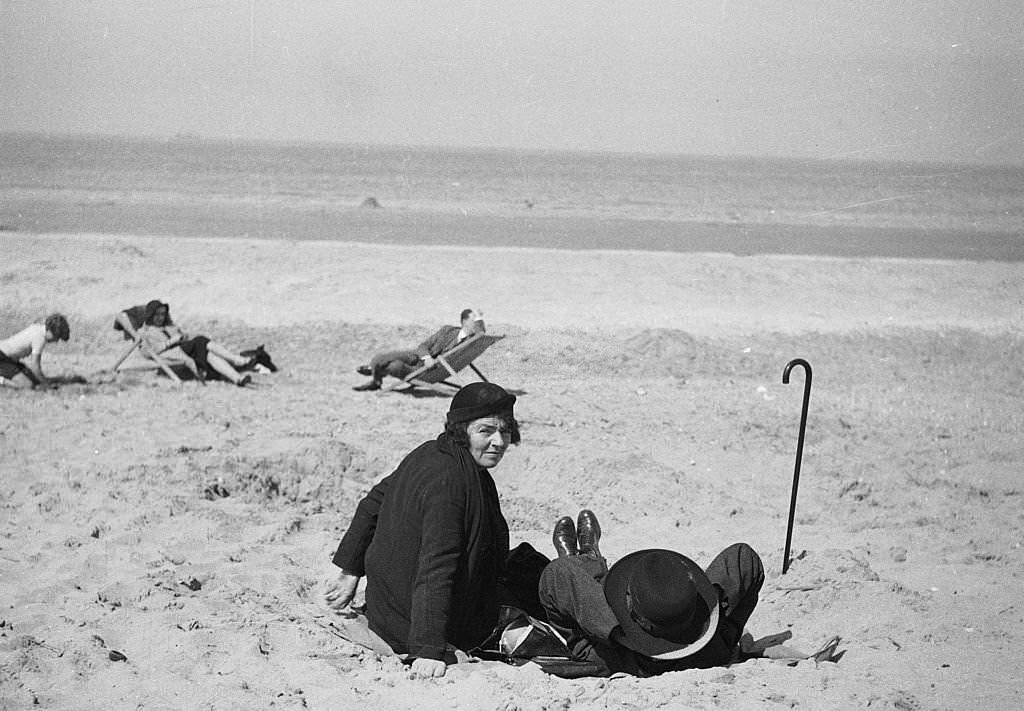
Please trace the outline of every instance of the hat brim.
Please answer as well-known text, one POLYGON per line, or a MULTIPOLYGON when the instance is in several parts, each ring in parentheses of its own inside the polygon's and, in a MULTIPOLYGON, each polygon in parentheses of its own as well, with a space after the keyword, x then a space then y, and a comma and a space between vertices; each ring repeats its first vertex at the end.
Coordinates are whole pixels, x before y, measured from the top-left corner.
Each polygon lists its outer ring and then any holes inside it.
POLYGON ((651 658, 662 660, 682 659, 697 653, 709 643, 717 631, 720 613, 719 597, 717 591, 703 570, 693 561, 680 553, 658 549, 659 553, 668 553, 676 557, 691 574, 699 594, 706 604, 710 612, 707 623, 697 639, 687 643, 681 643, 651 635, 632 618, 627 607, 626 599, 627 585, 634 570, 645 556, 656 550, 647 549, 632 553, 619 560, 612 566, 604 580, 604 591, 607 602, 613 611, 623 632, 623 644, 634 651, 651 658))
POLYGON ((462 388, 452 399, 451 406, 446 417, 448 423, 453 424, 472 421, 480 418, 507 414, 511 416, 517 399, 514 394, 509 393, 498 385, 488 382, 470 383, 462 388), (469 391, 473 392, 461 402, 463 394, 469 391))

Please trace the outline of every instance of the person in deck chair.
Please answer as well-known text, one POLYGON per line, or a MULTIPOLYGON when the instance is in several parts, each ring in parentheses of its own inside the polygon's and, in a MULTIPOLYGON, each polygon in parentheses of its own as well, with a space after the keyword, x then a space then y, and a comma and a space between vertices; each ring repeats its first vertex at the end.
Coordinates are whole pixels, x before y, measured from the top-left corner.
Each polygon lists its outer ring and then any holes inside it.
POLYGON ((370 376, 371 380, 352 389, 358 391, 380 390, 385 374, 397 378, 404 378, 418 368, 432 363, 436 358, 461 342, 477 333, 484 333, 486 329, 481 313, 467 308, 460 313, 460 327, 445 325, 415 348, 386 351, 375 354, 368 364, 359 366, 356 370, 359 374, 370 376))
POLYGON ((251 368, 255 363, 255 359, 237 354, 205 336, 187 334, 174 323, 169 313, 169 305, 158 300, 151 300, 146 305, 135 306, 118 313, 114 324, 115 329, 124 331, 126 338, 141 337, 151 350, 158 354, 177 346, 189 361, 189 368, 201 378, 220 377, 240 387, 248 385, 252 379, 250 375, 238 373, 239 369, 251 368))

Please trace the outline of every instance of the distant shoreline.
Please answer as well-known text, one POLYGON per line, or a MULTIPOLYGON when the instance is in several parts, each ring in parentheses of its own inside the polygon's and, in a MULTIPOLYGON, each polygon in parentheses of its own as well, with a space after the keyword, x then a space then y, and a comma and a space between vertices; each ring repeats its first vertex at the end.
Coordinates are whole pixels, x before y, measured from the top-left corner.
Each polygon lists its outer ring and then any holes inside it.
POLYGON ((803 256, 1024 262, 1024 235, 1004 232, 840 226, 690 222, 669 220, 519 215, 468 215, 426 211, 350 208, 313 210, 277 205, 235 205, 206 202, 198 204, 96 202, 71 204, 60 198, 51 200, 9 200, 0 214, 0 233, 99 233, 125 235, 140 234, 185 237, 243 237, 259 239, 358 242, 370 244, 546 248, 553 249, 803 256))
POLYGON ((495 145, 491 146, 423 143, 375 143, 344 141, 231 137, 184 132, 172 135, 87 132, 58 133, 29 130, 0 130, 0 142, 55 142, 59 141, 151 145, 167 145, 184 144, 226 147, 245 146, 281 149, 318 149, 362 151, 375 150, 399 152, 412 151, 416 152, 505 154, 519 156, 557 155, 568 156, 615 157, 654 159, 688 159, 704 161, 766 161, 797 165, 812 164, 895 166, 931 171, 986 169, 1017 171, 1024 166, 1015 160, 993 161, 968 159, 956 161, 934 159, 859 157, 855 155, 825 157, 768 153, 762 155, 747 153, 716 154, 684 151, 663 151, 580 149, 495 145))

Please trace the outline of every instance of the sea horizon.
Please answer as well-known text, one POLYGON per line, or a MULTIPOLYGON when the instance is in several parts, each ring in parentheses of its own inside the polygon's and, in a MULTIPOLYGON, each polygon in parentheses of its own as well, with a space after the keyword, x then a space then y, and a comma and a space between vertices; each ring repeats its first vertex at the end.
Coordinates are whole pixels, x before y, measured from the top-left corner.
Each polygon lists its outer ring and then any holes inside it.
POLYGON ((55 140, 64 139, 108 140, 145 143, 194 143, 255 145, 287 147, 316 146, 362 150, 377 149, 467 153, 480 152, 596 156, 611 156, 710 160, 773 161, 803 164, 823 163, 915 167, 933 169, 963 169, 992 168, 998 170, 1024 170, 1024 163, 1011 161, 1002 162, 982 161, 943 161, 932 159, 908 159, 868 157, 855 157, 859 155, 868 155, 867 151, 851 151, 834 156, 816 157, 787 154, 755 154, 745 153, 717 154, 677 151, 631 151, 611 149, 569 149, 563 148, 490 145, 407 143, 381 143, 318 139, 301 139, 215 136, 189 132, 182 132, 171 135, 160 134, 85 132, 63 132, 20 130, 0 130, 0 139, 22 137, 55 140))

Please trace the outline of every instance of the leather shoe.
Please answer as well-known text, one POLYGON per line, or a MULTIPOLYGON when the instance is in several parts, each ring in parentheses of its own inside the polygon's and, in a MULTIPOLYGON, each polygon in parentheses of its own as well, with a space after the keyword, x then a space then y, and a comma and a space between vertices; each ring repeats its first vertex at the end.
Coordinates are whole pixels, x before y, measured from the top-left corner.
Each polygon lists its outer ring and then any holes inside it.
POLYGON ((567 516, 563 516, 556 523, 553 531, 552 538, 553 543, 559 558, 562 558, 578 554, 577 537, 576 528, 572 519, 567 516))
POLYGON ((600 558, 601 554, 598 546, 601 535, 601 527, 594 512, 588 509, 580 510, 577 520, 578 547, 581 555, 590 555, 591 557, 600 558))
POLYGON ((379 390, 381 387, 381 383, 374 380, 372 380, 362 385, 352 387, 353 391, 370 391, 379 390))
POLYGON ((373 374, 372 369, 369 365, 360 365, 356 370, 357 373, 366 376, 370 376, 373 374))

